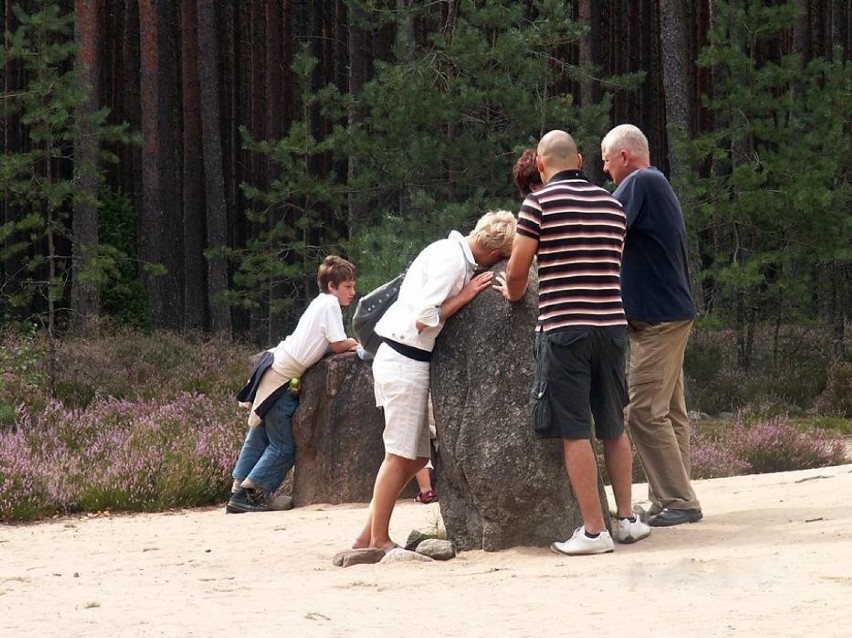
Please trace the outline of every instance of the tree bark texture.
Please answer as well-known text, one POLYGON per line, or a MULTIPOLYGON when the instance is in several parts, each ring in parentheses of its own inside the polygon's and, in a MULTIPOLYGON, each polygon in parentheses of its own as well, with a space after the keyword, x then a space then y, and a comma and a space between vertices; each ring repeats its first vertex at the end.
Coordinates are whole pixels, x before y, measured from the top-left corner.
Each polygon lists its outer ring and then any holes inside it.
POLYGON ((183 183, 182 200, 183 204, 184 292, 184 312, 183 325, 184 329, 196 330, 206 328, 206 265, 203 253, 206 244, 205 229, 201 116, 198 48, 197 9, 196 0, 184 0, 181 4, 181 23, 182 27, 181 52, 183 123, 183 183))
POLYGON ((682 165, 676 151, 674 140, 677 134, 689 136, 691 118, 689 110, 687 66, 690 62, 684 53, 687 49, 686 42, 685 8, 683 0, 659 0, 658 5, 660 44, 662 63, 663 93, 665 100, 666 129, 668 138, 670 177, 673 182, 688 171, 688 167, 682 165))
MULTIPOLYGON (((265 138, 271 141, 279 139, 283 136, 289 123, 281 120, 282 104, 288 96, 283 95, 283 41, 284 19, 281 3, 277 0, 265 0, 265 68, 266 112, 265 116, 266 128, 265 138)), ((285 333, 284 317, 280 313, 274 314, 269 312, 267 343, 274 343, 282 338, 285 333)), ((285 223, 287 202, 269 206, 268 227, 270 231, 280 224, 285 223)), ((287 296, 286 288, 281 282, 273 281, 269 287, 268 295, 270 306, 287 296)), ((266 167, 266 184, 271 184, 280 177, 281 170, 278 162, 268 161, 266 167)))
MULTIPOLYGON (((215 0, 198 0, 198 39, 199 43, 198 72, 200 83, 201 126, 202 130, 206 213, 206 246, 213 250, 225 248, 228 244, 228 210, 225 197, 225 182, 223 172, 223 156, 220 123, 218 60, 218 37, 215 24, 215 0)), ((210 317, 209 328, 214 331, 230 334, 232 329, 230 310, 220 298, 228 286, 228 266, 223 256, 219 254, 209 258, 207 264, 207 301, 210 317)))
MULTIPOLYGON (((14 112, 5 112, 3 123, 3 133, 4 153, 8 153, 25 150, 25 142, 21 133, 20 124, 20 115, 14 112)), ((19 90, 22 85, 20 74, 19 63, 15 60, 7 60, 3 73, 3 86, 5 94, 11 94, 19 90)), ((17 28, 17 21, 12 9, 15 4, 14 0, 6 0, 4 4, 4 45, 8 48, 10 44, 10 36, 17 28)), ((0 266, 0 274, 3 283, 20 269, 20 260, 14 256, 4 256, 0 266)), ((1 220, 4 225, 14 222, 18 214, 16 208, 7 198, 3 196, 3 216, 1 220)), ((5 316, 10 310, 5 297, 0 294, 0 312, 5 316)), ((7 249, 14 240, 11 236, 3 239, 3 247, 7 249)))
POLYGON ((176 187, 174 133, 171 95, 177 86, 169 84, 168 65, 175 63, 175 57, 171 54, 168 31, 169 19, 168 4, 154 0, 139 0, 141 68, 141 121, 143 150, 142 161, 142 200, 138 228, 139 256, 149 266, 157 265, 165 268, 165 273, 156 275, 143 268, 142 276, 149 298, 152 324, 156 327, 179 328, 182 321, 182 259, 179 204, 176 187))
POLYGON ((75 0, 75 35, 77 42, 77 62, 81 81, 88 91, 88 99, 78 110, 78 130, 75 145, 75 169, 77 186, 72 221, 72 324, 74 332, 79 335, 85 334, 92 322, 99 315, 99 291, 96 282, 85 277, 86 271, 92 268, 91 261, 98 244, 98 143, 93 118, 99 108, 100 94, 99 12, 101 3, 97 0, 75 0))

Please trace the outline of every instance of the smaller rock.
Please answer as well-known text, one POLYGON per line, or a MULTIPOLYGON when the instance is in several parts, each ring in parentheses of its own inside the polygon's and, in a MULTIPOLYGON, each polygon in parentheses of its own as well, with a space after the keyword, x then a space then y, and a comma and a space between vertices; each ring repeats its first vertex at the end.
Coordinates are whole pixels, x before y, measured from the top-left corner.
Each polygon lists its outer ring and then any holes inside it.
POLYGON ((423 562, 431 562, 434 560, 428 556, 398 547, 387 552, 381 560, 379 564, 385 564, 416 561, 423 562))
POLYGON ((693 410, 688 412, 688 416, 689 420, 695 422, 703 420, 710 420, 711 416, 705 412, 697 411, 693 410))
POLYGON ((333 561, 333 565, 341 567, 347 567, 359 564, 374 564, 380 562, 385 556, 385 552, 376 548, 366 548, 362 549, 353 549, 341 551, 334 556, 333 561))
POLYGON ((432 538, 437 538, 433 535, 416 529, 411 531, 405 544, 404 548, 413 552, 422 541, 432 538))
POLYGON ((282 494, 274 497, 270 502, 270 510, 275 511, 283 511, 292 509, 294 506, 293 498, 289 495, 282 494))
POLYGON ((417 545, 416 553, 427 556, 435 560, 450 560, 456 556, 456 548, 453 542, 448 540, 433 538, 428 538, 417 545))

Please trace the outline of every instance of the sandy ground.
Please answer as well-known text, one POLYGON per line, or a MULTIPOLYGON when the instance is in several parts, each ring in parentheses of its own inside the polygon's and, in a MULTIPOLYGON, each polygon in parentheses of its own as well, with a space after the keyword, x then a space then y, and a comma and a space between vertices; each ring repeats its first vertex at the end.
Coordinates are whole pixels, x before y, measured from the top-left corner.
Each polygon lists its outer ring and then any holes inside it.
MULTIPOLYGON (((496 553, 466 552, 449 562, 333 567, 332 555, 348 546, 365 518, 365 506, 316 506, 255 515, 225 515, 222 507, 163 514, 66 518, 33 525, 0 527, 0 636, 500 636, 852 636, 852 465, 796 472, 699 481, 695 485, 707 516, 701 523, 653 531, 650 538, 631 546, 617 546, 614 554, 590 557, 561 557, 541 548, 520 548, 496 553)), ((412 528, 430 528, 440 519, 439 506, 399 502, 391 530, 400 543, 412 528)), ((642 498, 645 486, 637 486, 635 496, 642 498)))

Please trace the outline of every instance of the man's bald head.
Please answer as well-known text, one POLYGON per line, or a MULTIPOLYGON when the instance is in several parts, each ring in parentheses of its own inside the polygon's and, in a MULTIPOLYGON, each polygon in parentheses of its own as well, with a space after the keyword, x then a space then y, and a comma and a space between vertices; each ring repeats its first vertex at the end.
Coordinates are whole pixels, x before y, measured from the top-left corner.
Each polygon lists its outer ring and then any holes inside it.
POLYGON ((559 130, 552 130, 543 136, 539 142, 537 152, 540 173, 546 183, 553 175, 561 171, 573 169, 578 169, 582 167, 582 156, 578 153, 575 141, 567 132, 559 130))

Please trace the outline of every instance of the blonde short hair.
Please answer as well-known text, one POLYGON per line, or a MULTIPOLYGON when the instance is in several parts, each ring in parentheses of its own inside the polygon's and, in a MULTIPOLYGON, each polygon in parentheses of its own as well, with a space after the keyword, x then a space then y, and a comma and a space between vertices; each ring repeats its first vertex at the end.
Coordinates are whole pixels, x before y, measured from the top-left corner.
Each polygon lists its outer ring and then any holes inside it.
POLYGON ((498 249, 503 257, 510 257, 516 230, 517 221, 511 212, 503 210, 489 211, 481 217, 469 235, 483 251, 488 252, 498 249))

